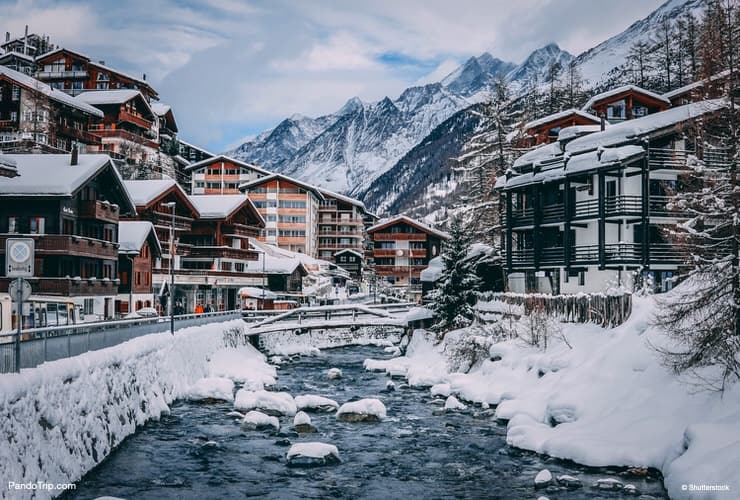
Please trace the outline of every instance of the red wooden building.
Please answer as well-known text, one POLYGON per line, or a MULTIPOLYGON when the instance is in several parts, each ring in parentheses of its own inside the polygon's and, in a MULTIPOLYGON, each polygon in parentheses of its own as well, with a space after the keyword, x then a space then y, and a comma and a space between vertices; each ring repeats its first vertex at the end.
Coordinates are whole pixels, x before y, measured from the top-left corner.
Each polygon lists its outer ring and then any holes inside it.
POLYGON ((670 100, 663 96, 633 85, 626 85, 593 96, 581 110, 591 112, 598 116, 604 116, 609 122, 617 122, 641 117, 668 109, 671 105, 670 100))

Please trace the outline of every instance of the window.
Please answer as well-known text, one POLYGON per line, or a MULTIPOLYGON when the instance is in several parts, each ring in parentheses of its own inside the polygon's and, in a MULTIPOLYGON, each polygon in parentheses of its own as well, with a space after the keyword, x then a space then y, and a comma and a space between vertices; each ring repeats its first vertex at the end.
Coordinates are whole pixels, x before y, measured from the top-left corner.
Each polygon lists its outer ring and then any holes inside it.
POLYGON ((30 217, 30 234, 45 234, 44 230, 45 228, 45 217, 30 217))
MULTIPOLYGON (((100 90, 108 90, 109 88, 109 84, 106 82, 98 82, 96 86, 97 89, 100 90)), ((79 82, 74 82, 75 84, 79 82)))
POLYGON ((97 80, 100 81, 109 81, 109 76, 105 73, 99 72, 97 75, 97 80))
POLYGON ((579 286, 585 286, 585 273, 584 271, 580 271, 579 276, 579 286))
POLYGON ((277 204, 275 200, 266 200, 264 201, 255 201, 254 203, 257 209, 258 208, 273 208, 277 207, 277 204))
POLYGON ((20 92, 21 90, 19 86, 13 84, 11 98, 14 101, 18 101, 20 98, 20 92))
POLYGON ((237 272, 244 272, 244 263, 238 262, 236 263, 234 263, 234 270, 237 272))
POLYGON ((395 241, 377 241, 379 242, 375 242, 375 248, 380 249, 394 249, 395 247, 395 241))
POLYGON ((264 217, 266 222, 274 222, 277 220, 277 216, 274 214, 269 214, 265 216, 264 217))
POLYGON ((281 208, 300 209, 305 209, 306 207, 306 202, 304 201, 282 200, 279 203, 279 207, 281 208))
POLYGON ((347 256, 343 255, 341 257, 340 255, 339 261, 342 263, 346 263, 347 261, 347 256))
POLYGON ((93 314, 94 310, 94 299, 84 299, 83 312, 85 314, 93 314))
POLYGON ((304 223, 306 222, 306 218, 307 217, 303 216, 281 215, 279 218, 279 222, 290 223, 304 223))
POLYGON ((11 111, 10 114, 10 120, 13 121, 17 121, 18 119, 18 112, 16 111, 11 111))
POLYGON ((9 217, 8 218, 8 232, 11 233, 17 233, 19 232, 18 223, 18 218, 13 216, 9 217))
POLYGON ((82 90, 83 88, 83 82, 81 81, 76 81, 72 82, 72 89, 77 90, 82 90))
POLYGON ((280 230, 279 232, 279 236, 282 237, 305 237, 305 230, 280 230))

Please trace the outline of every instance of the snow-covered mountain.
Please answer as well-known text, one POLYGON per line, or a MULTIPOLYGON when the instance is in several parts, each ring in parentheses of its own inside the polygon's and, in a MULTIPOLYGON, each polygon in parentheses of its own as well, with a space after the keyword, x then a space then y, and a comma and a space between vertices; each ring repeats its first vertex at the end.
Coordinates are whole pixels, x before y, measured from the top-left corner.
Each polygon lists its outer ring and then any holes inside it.
MULTIPOLYGON (((314 119, 295 116, 285 120, 276 127, 243 144, 228 154, 333 190, 367 198, 368 205, 374 209, 391 209, 416 205, 402 201, 404 196, 411 196, 423 188, 423 182, 438 178, 438 171, 446 170, 446 160, 438 155, 426 156, 429 146, 434 143, 459 144, 461 137, 440 138, 445 132, 443 124, 454 115, 484 99, 487 95, 496 77, 504 74, 515 92, 524 89, 525 83, 535 79, 543 83, 551 63, 558 62, 563 68, 574 60, 590 88, 599 88, 621 80, 626 74, 625 59, 635 40, 656 38, 663 18, 675 19, 689 11, 699 13, 706 0, 669 0, 648 16, 634 23, 624 31, 576 57, 552 43, 533 51, 519 66, 500 60, 487 53, 469 59, 439 82, 407 89, 394 101, 387 97, 376 103, 365 103, 354 96, 336 113, 314 119), (392 180, 397 178, 402 165, 405 178, 415 178, 414 189, 394 187, 392 180), (417 168, 425 172, 419 176, 410 171, 417 168), (429 133, 435 135, 434 140, 428 140, 429 133)), ((450 134, 468 133, 467 120, 460 118, 449 123, 458 125, 447 129, 450 134)))

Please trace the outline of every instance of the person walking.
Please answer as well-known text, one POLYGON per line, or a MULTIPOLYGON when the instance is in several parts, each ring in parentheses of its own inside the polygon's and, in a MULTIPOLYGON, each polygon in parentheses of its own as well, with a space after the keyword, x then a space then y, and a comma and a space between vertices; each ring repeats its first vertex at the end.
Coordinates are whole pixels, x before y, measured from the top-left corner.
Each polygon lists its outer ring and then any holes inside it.
POLYGON ((204 310, 204 309, 201 303, 198 303, 195 308, 194 312, 198 315, 203 314, 204 310))

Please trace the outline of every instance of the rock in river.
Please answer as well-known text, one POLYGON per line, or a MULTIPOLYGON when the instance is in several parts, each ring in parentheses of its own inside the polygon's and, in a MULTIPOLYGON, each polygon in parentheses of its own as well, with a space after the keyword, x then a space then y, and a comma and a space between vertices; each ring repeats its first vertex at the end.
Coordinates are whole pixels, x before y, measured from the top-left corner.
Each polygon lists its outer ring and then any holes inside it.
POLYGON ((337 419, 346 422, 376 422, 385 418, 386 414, 386 409, 384 404, 378 399, 368 398, 346 403, 341 406, 337 412, 337 419))
POLYGON ((338 450, 336 446, 324 443, 314 442, 306 442, 304 443, 295 443, 289 450, 286 457, 288 466, 293 467, 312 467, 330 465, 341 463, 338 450))

